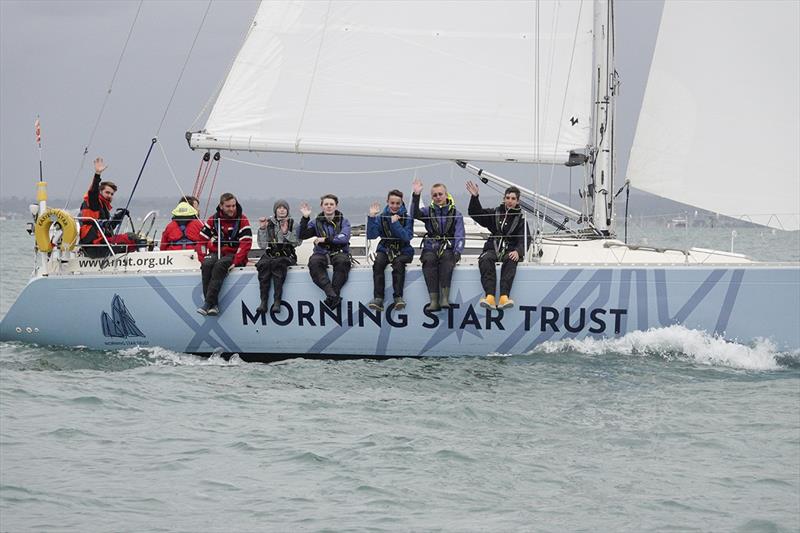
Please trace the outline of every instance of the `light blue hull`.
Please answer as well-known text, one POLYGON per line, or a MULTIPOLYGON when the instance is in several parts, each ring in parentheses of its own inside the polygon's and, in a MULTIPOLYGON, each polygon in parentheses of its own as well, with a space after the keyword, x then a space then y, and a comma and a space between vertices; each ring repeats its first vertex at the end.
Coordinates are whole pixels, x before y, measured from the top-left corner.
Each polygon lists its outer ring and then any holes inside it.
MULTIPOLYGON (((747 344, 758 338, 770 339, 780 351, 800 349, 800 269, 797 265, 744 267, 566 267, 521 265, 511 294, 517 306, 503 311, 483 309, 477 304, 482 292, 476 267, 458 267, 454 275, 452 295, 453 309, 435 314, 423 310, 428 294, 419 267, 408 269, 405 296, 409 305, 405 310, 376 313, 365 307, 372 296, 371 268, 354 268, 343 291, 344 300, 339 316, 321 305, 321 291, 312 284, 306 269, 292 269, 284 287, 284 303, 280 315, 256 315, 260 297, 255 269, 236 270, 226 279, 220 298, 220 317, 203 317, 194 311, 202 303, 200 273, 179 273, 44 277, 29 282, 0 325, 0 339, 101 349, 116 349, 133 346, 158 346, 180 352, 207 354, 217 351, 240 354, 244 360, 267 360, 289 356, 440 356, 526 353, 544 341, 588 337, 617 337, 633 331, 679 324, 747 344)), ((387 301, 391 301, 391 278, 387 270, 387 301)))

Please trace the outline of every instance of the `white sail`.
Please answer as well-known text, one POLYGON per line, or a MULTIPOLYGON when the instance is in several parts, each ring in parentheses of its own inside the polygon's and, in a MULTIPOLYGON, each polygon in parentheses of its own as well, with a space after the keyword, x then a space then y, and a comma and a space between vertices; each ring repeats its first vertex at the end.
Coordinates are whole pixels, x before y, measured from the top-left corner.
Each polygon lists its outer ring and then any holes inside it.
POLYGON ((564 163, 570 151, 587 147, 590 133, 593 1, 552 1, 531 2, 321 1, 263 2, 205 125, 204 132, 191 135, 190 144, 198 148, 333 154, 564 163))
POLYGON ((788 230, 800 229, 800 71, 800 3, 796 1, 741 1, 732 2, 669 1, 665 3, 650 75, 628 168, 628 176, 633 186, 651 193, 729 216, 748 218, 754 222, 788 230))

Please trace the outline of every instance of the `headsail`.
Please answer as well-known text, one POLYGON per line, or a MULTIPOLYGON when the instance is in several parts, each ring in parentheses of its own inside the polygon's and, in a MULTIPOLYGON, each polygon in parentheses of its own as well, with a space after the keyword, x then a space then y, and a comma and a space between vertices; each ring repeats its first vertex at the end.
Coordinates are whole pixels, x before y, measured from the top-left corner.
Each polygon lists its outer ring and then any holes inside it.
POLYGON ((798 29, 800 4, 794 1, 668 2, 664 6, 657 44, 627 173, 633 186, 655 194, 729 216, 746 216, 754 222, 790 230, 800 229, 800 97, 800 39, 798 29))
POLYGON ((570 150, 585 149, 590 136, 593 0, 563 1, 518 2, 336 1, 263 2, 202 132, 192 134, 189 143, 196 148, 499 161, 567 162, 570 150))

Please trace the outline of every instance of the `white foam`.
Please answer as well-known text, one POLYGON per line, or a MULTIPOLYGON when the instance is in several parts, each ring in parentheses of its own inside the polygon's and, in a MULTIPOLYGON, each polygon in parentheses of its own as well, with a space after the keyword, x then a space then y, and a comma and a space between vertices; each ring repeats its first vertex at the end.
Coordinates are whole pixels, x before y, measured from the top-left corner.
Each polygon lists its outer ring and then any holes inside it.
POLYGON ((146 358, 151 365, 157 366, 235 366, 243 363, 238 354, 232 355, 228 361, 221 357, 220 353, 214 353, 209 357, 197 356, 185 353, 172 351, 158 346, 152 347, 145 347, 137 346, 122 350, 119 353, 124 356, 146 358))
POLYGON ((555 353, 567 351, 575 351, 589 355, 600 355, 612 353, 628 355, 650 356, 655 355, 668 359, 673 358, 686 358, 702 364, 719 365, 750 370, 773 370, 781 368, 777 358, 785 354, 778 351, 773 343, 767 340, 758 340, 750 346, 731 342, 703 331, 688 329, 679 325, 632 332, 620 338, 608 339, 600 339, 588 338, 579 340, 575 339, 545 342, 535 349, 534 353, 555 353))

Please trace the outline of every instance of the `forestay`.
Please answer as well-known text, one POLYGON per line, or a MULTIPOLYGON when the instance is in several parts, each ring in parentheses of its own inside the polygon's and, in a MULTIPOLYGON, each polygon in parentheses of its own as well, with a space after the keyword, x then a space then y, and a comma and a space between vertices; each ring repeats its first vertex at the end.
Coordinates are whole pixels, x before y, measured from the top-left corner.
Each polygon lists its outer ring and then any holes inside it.
POLYGON ((797 156, 800 143, 800 37, 798 31, 800 4, 794 1, 744 1, 740 2, 665 2, 651 70, 628 169, 631 185, 655 194, 729 216, 746 216, 755 222, 789 230, 800 229, 800 163, 797 156))
POLYGON ((497 2, 343 2, 263 2, 206 123, 204 132, 193 134, 189 143, 195 148, 502 161, 566 163, 570 150, 585 149, 590 134, 593 1, 583 1, 497 2))

